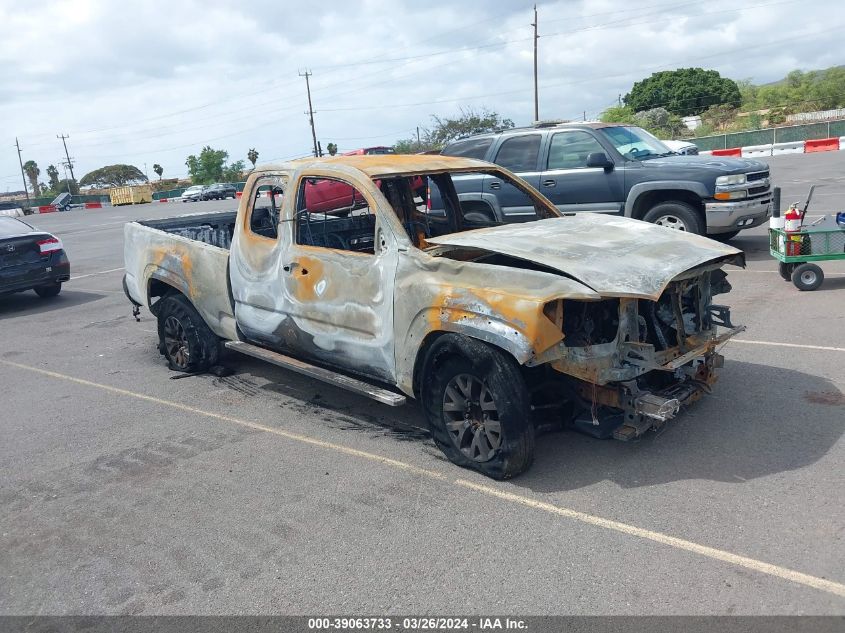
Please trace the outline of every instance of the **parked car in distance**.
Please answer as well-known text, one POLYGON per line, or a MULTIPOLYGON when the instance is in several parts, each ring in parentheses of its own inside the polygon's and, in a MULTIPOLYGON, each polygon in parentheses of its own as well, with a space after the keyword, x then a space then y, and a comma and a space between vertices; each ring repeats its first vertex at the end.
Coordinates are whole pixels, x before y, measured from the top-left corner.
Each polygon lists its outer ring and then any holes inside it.
MULTIPOLYGON (((545 195, 563 212, 589 211, 617 214, 679 230, 726 239, 733 238, 739 231, 763 224, 770 217, 772 199, 768 165, 757 160, 727 157, 678 155, 658 139, 639 127, 613 123, 575 123, 541 122, 534 126, 478 135, 453 142, 442 151, 443 155, 477 158, 496 163, 516 173, 545 195)), ((513 222, 535 219, 526 211, 531 208, 526 197, 494 178, 467 177, 457 180, 458 191, 466 212, 486 214, 491 220, 513 222)), ((439 209, 434 199, 430 208, 439 209)))
POLYGON ((185 190, 180 197, 182 202, 195 202, 200 200, 205 187, 201 185, 193 185, 185 190))
POLYGON ((3 216, 0 220, 0 295, 33 289, 40 297, 52 297, 59 294, 63 282, 69 281, 70 265, 61 241, 53 235, 35 228, 19 219, 3 216))
POLYGON ((393 147, 383 146, 377 146, 375 147, 361 148, 343 153, 342 156, 365 155, 378 155, 395 154, 393 147))
POLYGON ((234 185, 227 183, 215 183, 204 188, 200 195, 200 200, 213 200, 211 199, 222 200, 228 198, 236 199, 237 190, 234 185))
POLYGON ((661 142, 674 152, 680 155, 699 155, 699 149, 697 145, 688 141, 668 140, 662 140, 661 142))

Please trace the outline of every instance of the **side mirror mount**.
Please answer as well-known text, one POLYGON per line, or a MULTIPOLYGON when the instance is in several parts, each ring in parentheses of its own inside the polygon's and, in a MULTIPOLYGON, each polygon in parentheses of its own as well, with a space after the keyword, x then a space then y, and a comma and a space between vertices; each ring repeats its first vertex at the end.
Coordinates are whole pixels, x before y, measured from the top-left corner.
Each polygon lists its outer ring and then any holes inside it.
POLYGON ((604 152, 593 152, 587 155, 586 167, 596 167, 605 169, 605 171, 613 170, 614 164, 607 156, 604 152))

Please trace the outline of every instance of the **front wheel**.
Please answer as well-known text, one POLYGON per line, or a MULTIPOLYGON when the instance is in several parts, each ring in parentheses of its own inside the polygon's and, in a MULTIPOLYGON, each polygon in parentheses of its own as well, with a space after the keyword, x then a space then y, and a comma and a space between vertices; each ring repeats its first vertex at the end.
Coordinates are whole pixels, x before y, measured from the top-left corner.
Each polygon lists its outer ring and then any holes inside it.
POLYGON ((795 267, 792 273, 792 282, 799 290, 806 291, 813 291, 820 287, 824 279, 824 275, 822 269, 814 263, 804 263, 795 267))
POLYGON ((706 228, 702 215, 697 210, 687 203, 679 201, 668 201, 657 204, 653 207, 643 216, 643 220, 668 228, 700 235, 704 235, 706 228))
POLYGON ((203 372, 217 362, 219 339, 213 334, 197 311, 183 295, 174 294, 164 298, 157 311, 159 341, 159 349, 166 358, 172 370, 190 373, 203 372))
POLYGON ((513 359, 497 349, 468 337, 445 335, 453 340, 443 342, 454 345, 441 362, 432 363, 431 374, 423 378, 423 401, 432 435, 436 444, 452 462, 460 466, 476 470, 494 479, 509 479, 528 469, 533 460, 534 446, 534 428, 530 420, 528 391, 519 368, 513 359))
POLYGON ((792 277, 792 273, 795 267, 795 264, 789 263, 779 262, 778 271, 781 277, 786 281, 791 281, 792 277))

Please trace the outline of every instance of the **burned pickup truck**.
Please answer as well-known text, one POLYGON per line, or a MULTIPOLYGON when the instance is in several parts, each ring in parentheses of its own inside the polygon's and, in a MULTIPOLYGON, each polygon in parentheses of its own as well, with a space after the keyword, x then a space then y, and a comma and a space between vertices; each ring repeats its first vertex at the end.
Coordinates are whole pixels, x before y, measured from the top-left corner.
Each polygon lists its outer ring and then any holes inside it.
POLYGON ((490 163, 460 157, 387 155, 311 159, 258 169, 248 179, 238 212, 208 213, 126 224, 124 291, 137 310, 146 305, 158 320, 159 349, 174 371, 201 372, 216 364, 223 347, 320 379, 394 406, 418 399, 426 413, 435 442, 452 461, 495 478, 512 477, 532 464, 536 423, 557 420, 603 437, 633 438, 661 425, 711 388, 723 360, 716 348, 743 328, 732 325, 728 308, 713 299, 729 290, 724 264, 745 265, 741 251, 702 237, 635 220, 587 213, 563 213, 518 177, 490 163), (535 221, 499 226, 463 210, 453 181, 478 173, 492 176, 530 197, 535 221), (333 208, 308 209, 307 188, 329 185, 348 194, 335 196, 333 208), (427 205, 435 189, 444 206, 435 213, 427 205))

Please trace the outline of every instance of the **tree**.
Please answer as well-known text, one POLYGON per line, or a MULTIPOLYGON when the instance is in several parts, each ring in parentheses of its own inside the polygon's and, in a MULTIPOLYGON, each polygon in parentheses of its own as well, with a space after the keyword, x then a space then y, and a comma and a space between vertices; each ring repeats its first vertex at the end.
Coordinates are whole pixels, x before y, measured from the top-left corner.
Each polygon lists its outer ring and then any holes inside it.
POLYGON ((29 182, 34 194, 37 196, 40 192, 38 178, 40 174, 40 170, 36 162, 32 160, 28 160, 23 166, 23 169, 29 182))
POLYGON ((251 163, 254 169, 259 156, 259 154, 254 147, 248 150, 247 158, 251 163))
POLYGON ((226 182, 240 182, 244 178, 242 173, 245 167, 244 161, 240 160, 223 167, 220 180, 226 182))
POLYGON ((497 113, 491 111, 483 106, 479 112, 470 107, 460 109, 460 116, 455 118, 441 118, 432 114, 433 128, 425 130, 426 142, 437 147, 441 147, 456 139, 466 136, 505 129, 514 128, 514 123, 511 119, 503 118, 497 113))
POLYGON ((712 105, 728 105, 735 108, 741 104, 741 94, 735 81, 722 77, 717 71, 698 68, 683 68, 672 71, 662 71, 634 84, 630 93, 624 97, 625 104, 637 112, 663 106, 674 115, 683 116, 699 114, 712 105))
POLYGON ((153 165, 153 171, 158 175, 159 179, 159 181, 161 181, 163 172, 163 167, 157 163, 153 165))
POLYGON ((56 192, 59 191, 59 174, 58 170, 55 165, 50 164, 46 170, 48 178, 48 184, 49 190, 56 192))
POLYGON ((431 128, 424 128, 419 140, 415 138, 401 139, 394 144, 394 150, 398 153, 415 153, 439 149, 452 141, 463 137, 486 132, 491 132, 515 127, 513 121, 483 107, 478 111, 472 108, 460 108, 460 116, 453 118, 442 118, 436 115, 431 115, 433 123, 431 128))
POLYGON ((148 179, 141 170, 132 165, 119 164, 105 166, 84 175, 79 182, 80 185, 85 186, 93 185, 102 187, 121 186, 132 184, 148 182, 148 179))
POLYGON ((338 148, 337 144, 331 142, 327 144, 327 152, 328 152, 330 156, 334 156, 338 153, 338 148))
POLYGON ((52 195, 57 195, 64 192, 69 192, 73 195, 80 195, 79 186, 74 179, 63 179, 58 182, 56 188, 51 191, 52 195))
POLYGON ((198 157, 194 155, 189 155, 185 162, 188 168, 191 181, 195 184, 209 184, 223 180, 223 172, 224 166, 228 157, 228 153, 224 150, 215 150, 209 146, 204 146, 201 151, 198 157))

